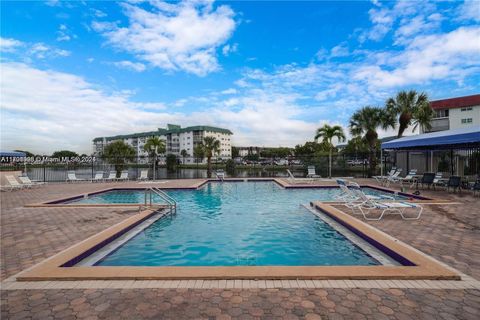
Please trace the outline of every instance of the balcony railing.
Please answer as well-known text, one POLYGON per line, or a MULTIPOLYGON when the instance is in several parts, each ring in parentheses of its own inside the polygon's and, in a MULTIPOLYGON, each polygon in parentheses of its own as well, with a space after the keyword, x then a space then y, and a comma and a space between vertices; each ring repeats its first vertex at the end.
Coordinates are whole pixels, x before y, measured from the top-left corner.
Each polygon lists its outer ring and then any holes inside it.
POLYGON ((432 120, 431 123, 431 128, 430 130, 426 130, 426 132, 434 132, 438 131, 449 130, 449 118, 447 117, 443 118, 437 118, 432 120))

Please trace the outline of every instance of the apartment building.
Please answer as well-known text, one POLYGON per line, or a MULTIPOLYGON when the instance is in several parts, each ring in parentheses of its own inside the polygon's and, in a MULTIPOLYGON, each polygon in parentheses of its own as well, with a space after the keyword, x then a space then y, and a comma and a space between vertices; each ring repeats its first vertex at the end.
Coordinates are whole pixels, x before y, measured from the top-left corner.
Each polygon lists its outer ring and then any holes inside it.
POLYGON ((204 137, 212 136, 220 141, 220 150, 218 157, 224 159, 231 158, 231 137, 233 133, 230 130, 211 126, 193 126, 182 128, 180 125, 168 124, 166 128, 160 128, 156 131, 143 132, 124 135, 120 135, 107 137, 98 137, 93 139, 93 155, 100 156, 106 145, 115 141, 121 140, 133 147, 136 150, 137 158, 141 159, 147 157, 148 153, 144 151, 144 146, 148 138, 156 136, 165 141, 166 154, 173 154, 180 157, 182 150, 186 150, 188 156, 185 162, 193 162, 193 159, 187 159, 194 156, 194 148, 203 141, 204 137))
POLYGON ((429 131, 426 130, 422 133, 432 132, 455 129, 464 128, 470 126, 480 126, 480 94, 467 96, 446 99, 431 101, 431 106, 434 111, 434 118, 431 123, 432 127, 429 131))

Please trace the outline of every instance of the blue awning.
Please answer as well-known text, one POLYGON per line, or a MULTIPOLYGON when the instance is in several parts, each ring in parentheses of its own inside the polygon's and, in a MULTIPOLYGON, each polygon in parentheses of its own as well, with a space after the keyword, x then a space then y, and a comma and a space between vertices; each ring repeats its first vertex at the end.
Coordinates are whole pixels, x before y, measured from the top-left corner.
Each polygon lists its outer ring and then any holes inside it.
POLYGON ((465 128, 441 131, 404 137, 387 142, 381 144, 381 149, 417 149, 421 148, 428 149, 437 149, 443 147, 459 148, 464 147, 480 146, 480 126, 470 126, 465 128))
POLYGON ((26 153, 22 152, 12 151, 0 151, 0 157, 26 157, 26 153))

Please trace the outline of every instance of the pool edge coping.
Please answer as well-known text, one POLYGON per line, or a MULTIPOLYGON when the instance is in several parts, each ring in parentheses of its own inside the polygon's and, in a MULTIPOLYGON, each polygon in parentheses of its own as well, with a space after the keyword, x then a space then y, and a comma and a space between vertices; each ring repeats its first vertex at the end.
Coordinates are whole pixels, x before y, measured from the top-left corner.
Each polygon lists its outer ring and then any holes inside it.
POLYGON ((146 210, 128 218, 119 223, 72 246, 28 269, 23 271, 16 275, 17 281, 74 280, 184 280, 203 279, 207 280, 272 279, 361 280, 461 280, 460 275, 443 266, 427 255, 409 246, 373 227, 335 208, 329 204, 316 201, 313 206, 339 219, 350 226, 412 262, 415 266, 258 266, 208 267, 107 267, 103 266, 61 267, 66 263, 81 256, 104 241, 123 232, 134 224, 154 214, 153 210, 146 210))

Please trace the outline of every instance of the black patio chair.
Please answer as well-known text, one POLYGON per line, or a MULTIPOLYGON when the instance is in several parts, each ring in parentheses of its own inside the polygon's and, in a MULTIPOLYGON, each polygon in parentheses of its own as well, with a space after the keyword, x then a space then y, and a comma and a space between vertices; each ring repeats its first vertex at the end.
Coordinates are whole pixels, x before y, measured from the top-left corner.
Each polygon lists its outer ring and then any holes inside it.
POLYGON ((423 174, 423 176, 418 180, 417 181, 417 188, 418 190, 418 185, 421 184, 423 190, 425 184, 426 185, 430 188, 431 184, 432 186, 435 178, 435 173, 429 172, 427 172, 423 174))
POLYGON ((472 188, 473 192, 474 197, 478 191, 479 195, 480 193, 480 178, 477 178, 477 179, 474 184, 472 188))
POLYGON ((457 189, 461 192, 461 177, 459 176, 450 176, 446 186, 446 189, 448 192, 451 187, 455 193, 456 188, 457 189))

